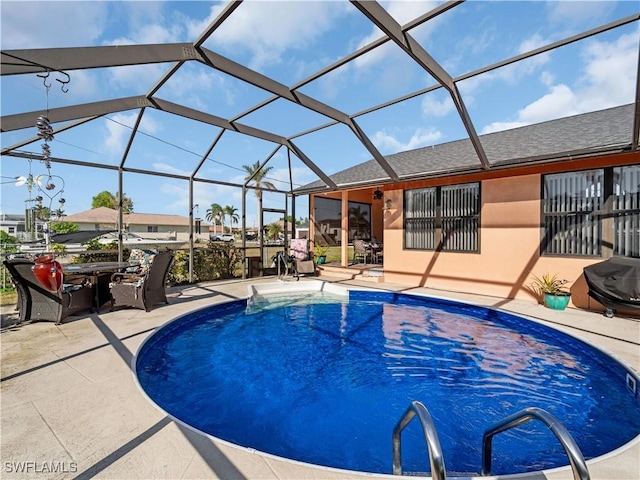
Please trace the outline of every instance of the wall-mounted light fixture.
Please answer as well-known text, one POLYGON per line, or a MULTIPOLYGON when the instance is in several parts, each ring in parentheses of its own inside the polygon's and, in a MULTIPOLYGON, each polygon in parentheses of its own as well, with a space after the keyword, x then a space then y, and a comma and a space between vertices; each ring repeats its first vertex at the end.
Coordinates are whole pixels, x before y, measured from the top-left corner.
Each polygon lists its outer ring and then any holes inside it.
POLYGON ((378 189, 376 189, 373 193, 373 199, 375 200, 379 200, 383 198, 383 192, 378 189))

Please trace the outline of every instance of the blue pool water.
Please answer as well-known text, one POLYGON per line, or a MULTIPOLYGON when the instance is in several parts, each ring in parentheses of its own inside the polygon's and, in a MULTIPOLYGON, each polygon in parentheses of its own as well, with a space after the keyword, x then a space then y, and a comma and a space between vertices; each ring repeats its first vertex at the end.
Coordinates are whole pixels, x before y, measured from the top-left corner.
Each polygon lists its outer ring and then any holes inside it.
MULTIPOLYGON (((235 301, 192 312, 163 327, 144 343, 137 356, 136 371, 141 387, 164 411, 204 432, 239 445, 309 463, 365 472, 392 473, 392 430, 412 400, 419 400, 429 409, 438 432, 448 472, 480 472, 483 432, 497 421, 526 407, 540 407, 557 417, 571 433, 587 460, 622 446, 640 433, 640 401, 626 385, 627 369, 602 352, 570 336, 515 315, 444 300, 400 294, 350 291, 349 300, 331 299, 311 304, 305 298, 284 297, 264 307, 247 307, 246 301, 235 301)), ((563 449, 550 431, 539 422, 532 422, 494 437, 492 473, 501 474, 532 471, 569 464, 563 449)), ((402 434, 403 471, 429 472, 429 462, 419 422, 413 421, 402 434)))

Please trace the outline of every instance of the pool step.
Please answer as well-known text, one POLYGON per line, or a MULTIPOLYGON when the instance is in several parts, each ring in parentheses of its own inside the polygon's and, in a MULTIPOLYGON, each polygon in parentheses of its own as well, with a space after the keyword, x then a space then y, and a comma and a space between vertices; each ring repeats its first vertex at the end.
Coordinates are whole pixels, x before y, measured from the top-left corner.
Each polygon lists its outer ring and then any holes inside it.
POLYGON ((383 282, 384 280, 384 272, 382 266, 378 265, 372 265, 358 264, 345 267, 335 264, 324 264, 316 266, 320 277, 324 276, 354 280, 359 280, 376 283, 383 282))

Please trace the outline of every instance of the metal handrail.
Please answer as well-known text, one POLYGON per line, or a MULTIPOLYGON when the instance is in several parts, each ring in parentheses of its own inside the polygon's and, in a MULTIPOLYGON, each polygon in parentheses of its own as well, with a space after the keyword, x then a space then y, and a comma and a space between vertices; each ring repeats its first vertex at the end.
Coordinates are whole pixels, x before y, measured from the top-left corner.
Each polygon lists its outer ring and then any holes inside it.
POLYGON ((556 417, 544 410, 536 407, 531 407, 520 411, 504 419, 485 432, 483 438, 482 469, 482 475, 490 475, 491 468, 492 446, 492 439, 494 435, 525 423, 535 419, 543 422, 555 435, 562 445, 569 459, 573 474, 575 480, 590 480, 590 476, 583 455, 574 439, 565 427, 556 417))
POLYGON ((425 437, 430 460, 431 470, 431 475, 433 480, 446 480, 445 465, 442 450, 433 420, 427 409, 421 402, 413 401, 409 406, 394 429, 393 432, 393 475, 402 475, 401 454, 401 432, 409 423, 413 418, 417 415, 422 427, 425 437))

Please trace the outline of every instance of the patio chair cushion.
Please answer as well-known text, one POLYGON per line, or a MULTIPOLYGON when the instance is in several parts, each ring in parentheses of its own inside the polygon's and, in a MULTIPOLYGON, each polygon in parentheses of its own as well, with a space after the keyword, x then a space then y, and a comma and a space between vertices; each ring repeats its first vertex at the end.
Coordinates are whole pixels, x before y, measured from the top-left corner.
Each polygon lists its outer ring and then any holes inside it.
POLYGON ((129 260, 131 266, 126 269, 126 273, 142 274, 146 272, 153 261, 154 256, 157 254, 157 251, 149 249, 133 248, 130 253, 129 260))
POLYGON ((299 260, 309 260, 309 243, 308 239, 290 239, 290 245, 291 255, 299 260))

